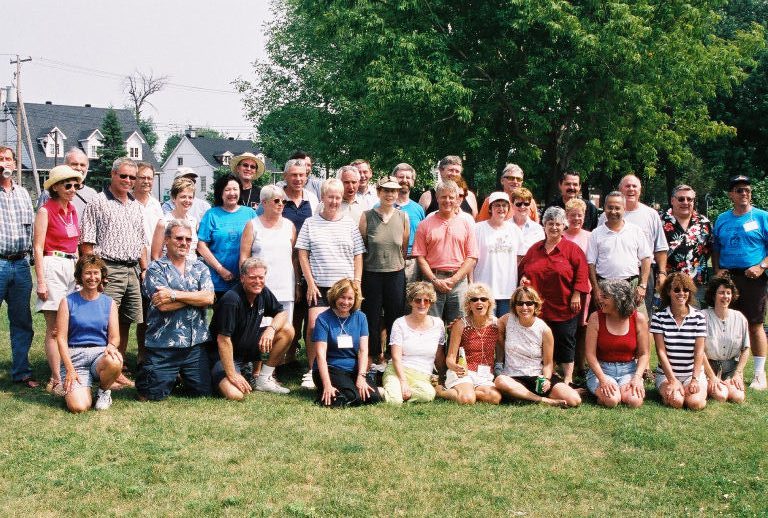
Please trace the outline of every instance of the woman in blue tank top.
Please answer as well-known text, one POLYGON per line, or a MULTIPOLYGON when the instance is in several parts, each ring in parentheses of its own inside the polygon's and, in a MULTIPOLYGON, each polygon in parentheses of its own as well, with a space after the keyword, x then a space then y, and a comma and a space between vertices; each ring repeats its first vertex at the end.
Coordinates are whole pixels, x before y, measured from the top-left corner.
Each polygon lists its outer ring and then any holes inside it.
POLYGON ((102 293, 102 281, 107 275, 107 266, 99 257, 92 255, 83 255, 76 264, 74 274, 76 282, 83 288, 62 299, 57 316, 57 340, 63 366, 61 376, 64 381, 65 399, 68 410, 74 413, 82 413, 92 406, 91 385, 97 381, 99 385, 95 409, 104 410, 110 407, 112 402, 110 388, 121 373, 123 360, 115 344, 119 343, 119 328, 117 308, 113 300, 102 293))

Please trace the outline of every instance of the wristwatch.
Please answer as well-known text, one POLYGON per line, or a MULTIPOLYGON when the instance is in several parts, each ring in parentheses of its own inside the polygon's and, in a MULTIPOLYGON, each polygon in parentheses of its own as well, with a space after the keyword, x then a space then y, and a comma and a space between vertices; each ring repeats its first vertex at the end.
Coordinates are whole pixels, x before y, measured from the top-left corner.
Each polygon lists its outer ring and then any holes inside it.
POLYGON ((645 289, 647 289, 647 285, 642 284, 638 284, 638 287, 645 289))
POLYGON ((767 263, 763 261, 758 265, 765 270, 768 269, 768 263, 767 263))

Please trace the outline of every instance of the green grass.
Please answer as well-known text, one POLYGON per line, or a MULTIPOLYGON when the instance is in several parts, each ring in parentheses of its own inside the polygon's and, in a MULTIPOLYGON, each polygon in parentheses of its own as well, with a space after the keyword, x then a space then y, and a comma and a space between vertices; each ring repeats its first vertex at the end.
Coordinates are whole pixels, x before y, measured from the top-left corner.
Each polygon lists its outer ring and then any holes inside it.
MULTIPOLYGON (((768 447, 768 394, 749 392, 745 406, 712 403, 701 413, 663 409, 654 390, 641 410, 602 409, 590 402, 572 411, 517 404, 464 407, 445 402, 416 406, 324 410, 312 405, 310 394, 296 390, 287 396, 253 394, 244 403, 230 403, 217 398, 194 400, 177 397, 155 404, 136 403, 133 390, 114 393, 115 404, 108 412, 70 415, 59 400, 39 389, 29 390, 10 383, 7 317, 2 309, 0 321, 0 516, 108 515, 233 516, 428 516, 665 515, 768 515, 768 447)), ((39 379, 48 379, 42 347, 43 321, 36 316, 36 336, 31 359, 39 379)), ((287 385, 297 390, 298 374, 287 385)))

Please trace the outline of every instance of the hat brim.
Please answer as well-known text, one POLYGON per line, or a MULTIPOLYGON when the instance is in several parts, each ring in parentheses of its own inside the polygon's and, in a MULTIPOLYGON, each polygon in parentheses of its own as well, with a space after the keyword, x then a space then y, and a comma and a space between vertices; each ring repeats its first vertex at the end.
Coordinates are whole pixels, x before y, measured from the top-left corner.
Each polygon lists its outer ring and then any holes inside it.
POLYGON ((52 178, 48 178, 43 185, 44 189, 48 190, 54 185, 63 181, 71 179, 75 179, 82 183, 84 180, 82 174, 76 174, 78 175, 73 175, 57 176, 52 178))
POLYGON ((247 156, 238 156, 231 159, 230 164, 230 170, 235 174, 237 170, 237 167, 243 160, 248 159, 252 160, 256 162, 257 168, 256 172, 254 175, 254 179, 256 179, 263 175, 265 171, 265 166, 264 162, 257 157, 253 156, 245 155, 247 156))

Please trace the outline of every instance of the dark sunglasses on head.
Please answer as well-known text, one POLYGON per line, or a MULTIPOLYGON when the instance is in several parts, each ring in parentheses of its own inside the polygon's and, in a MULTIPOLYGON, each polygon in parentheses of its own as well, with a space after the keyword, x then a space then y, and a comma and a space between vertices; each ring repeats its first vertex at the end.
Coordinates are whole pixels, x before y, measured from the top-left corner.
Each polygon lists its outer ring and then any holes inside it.
POLYGON ((479 301, 482 302, 487 302, 489 299, 486 297, 471 297, 469 300, 474 303, 479 301))
POLYGON ((533 301, 516 301, 515 304, 515 306, 519 307, 524 306, 531 307, 535 305, 535 302, 533 301))
POLYGON ((671 290, 675 293, 681 293, 679 292, 689 293, 691 289, 687 288, 676 287, 671 290))
POLYGON ((518 207, 528 207, 532 204, 529 202, 515 202, 515 206, 518 207))
POLYGON ((183 242, 190 243, 194 240, 193 239, 192 237, 180 236, 173 236, 173 239, 178 242, 183 242))
POLYGON ((124 180, 127 179, 131 179, 129 180, 134 181, 136 180, 136 176, 123 173, 119 173, 119 178, 124 180))
POLYGON ((63 184, 65 190, 69 190, 73 188, 76 190, 79 190, 83 188, 83 184, 75 182, 73 183, 67 183, 63 184))

